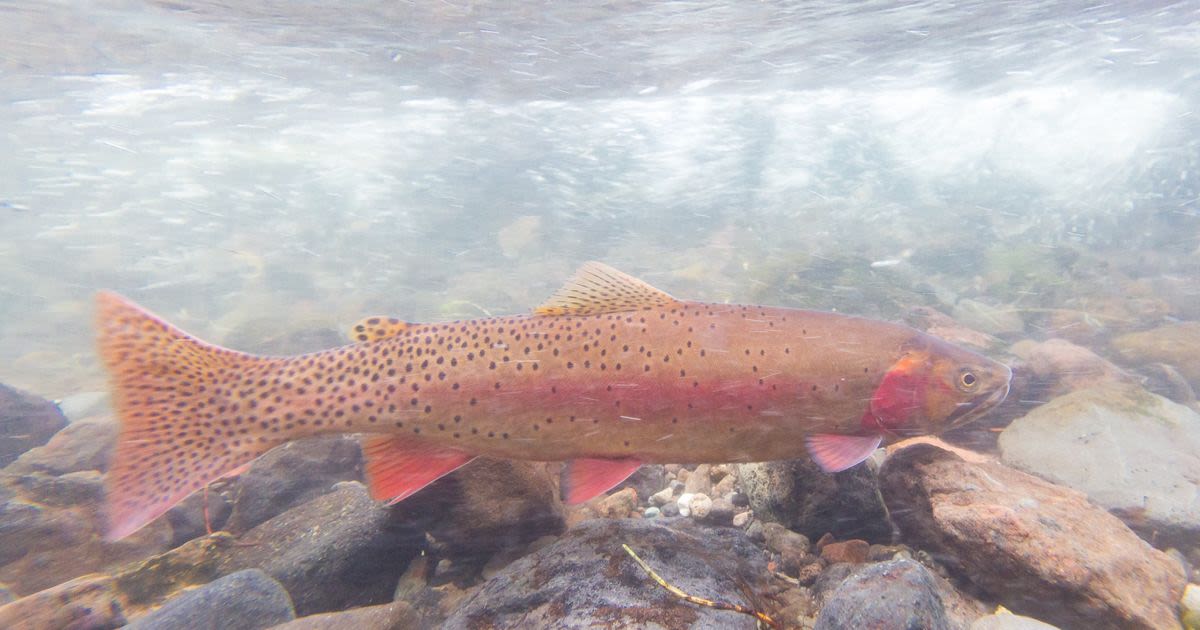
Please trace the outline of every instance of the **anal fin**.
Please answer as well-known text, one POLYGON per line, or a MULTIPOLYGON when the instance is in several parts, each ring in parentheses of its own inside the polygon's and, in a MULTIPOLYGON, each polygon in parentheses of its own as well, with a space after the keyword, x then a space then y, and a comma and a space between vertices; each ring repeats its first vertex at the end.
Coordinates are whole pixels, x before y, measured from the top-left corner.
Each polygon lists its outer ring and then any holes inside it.
POLYGON ((372 498, 393 504, 410 496, 434 481, 472 461, 476 456, 459 450, 428 445, 407 438, 384 435, 364 437, 362 444, 363 453, 366 460, 366 472, 372 498))
POLYGON ((562 470, 560 484, 560 493, 565 503, 574 504, 585 502, 608 491, 625 480, 641 466, 642 462, 635 459, 576 459, 565 463, 562 470))

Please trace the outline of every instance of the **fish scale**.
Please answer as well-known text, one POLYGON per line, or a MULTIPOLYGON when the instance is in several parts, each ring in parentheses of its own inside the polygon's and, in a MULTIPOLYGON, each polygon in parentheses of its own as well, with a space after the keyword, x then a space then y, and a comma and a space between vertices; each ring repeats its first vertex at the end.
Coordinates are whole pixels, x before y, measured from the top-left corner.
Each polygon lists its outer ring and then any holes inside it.
POLYGON ((207 483, 236 470, 279 443, 321 433, 366 433, 367 468, 376 498, 400 500, 478 455, 527 460, 587 462, 567 469, 563 494, 578 501, 608 489, 643 462, 740 462, 795 458, 808 451, 834 468, 870 452, 885 433, 929 432, 941 418, 925 417, 930 395, 945 397, 932 378, 910 382, 914 367, 896 368, 907 357, 921 356, 925 371, 946 363, 956 375, 967 365, 975 378, 991 380, 960 400, 939 401, 941 416, 961 415, 965 403, 979 411, 996 402, 994 391, 1007 390, 1009 373, 1006 367, 903 326, 841 315, 791 309, 682 301, 608 267, 592 262, 532 315, 412 325, 394 318, 370 317, 352 328, 353 345, 295 357, 258 357, 205 344, 112 293, 99 294, 98 324, 101 355, 109 370, 122 429, 108 481, 111 537, 127 535, 207 483))

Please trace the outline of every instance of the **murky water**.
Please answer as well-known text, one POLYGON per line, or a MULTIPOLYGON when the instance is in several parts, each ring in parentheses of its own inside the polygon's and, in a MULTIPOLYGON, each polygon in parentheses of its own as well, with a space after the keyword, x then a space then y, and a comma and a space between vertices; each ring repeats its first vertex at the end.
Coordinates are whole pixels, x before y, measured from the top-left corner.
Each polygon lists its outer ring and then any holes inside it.
MULTIPOLYGON (((992 418, 953 440, 999 457, 996 436, 1009 423, 1091 383, 1131 384, 1180 405, 1177 445, 1200 445, 1196 397, 1200 275, 1200 8, 1196 3, 724 3, 210 2, 18 2, 0 4, 0 382, 64 404, 70 415, 104 416, 105 376, 93 351, 93 295, 114 289, 206 340, 246 351, 287 354, 338 346, 352 322, 371 314, 421 322, 528 312, 587 260, 601 260, 682 298, 829 310, 910 323, 1017 367, 1012 397, 992 418)), ((1082 490, 1152 543, 1197 561, 1196 450, 1183 446, 1174 467, 1187 481, 1162 491, 1172 516, 1148 526, 1067 473, 1040 470, 1033 455, 1005 457, 1005 463, 1082 490)), ((28 581, 10 558, 0 578, 21 596, 76 574, 28 581)), ((99 551, 91 570, 113 570, 118 556, 99 551)), ((983 601, 1020 609, 992 591, 983 601)), ((1147 487, 1149 512, 1160 490, 1147 487)), ((346 608, 338 601, 308 611, 346 608)))

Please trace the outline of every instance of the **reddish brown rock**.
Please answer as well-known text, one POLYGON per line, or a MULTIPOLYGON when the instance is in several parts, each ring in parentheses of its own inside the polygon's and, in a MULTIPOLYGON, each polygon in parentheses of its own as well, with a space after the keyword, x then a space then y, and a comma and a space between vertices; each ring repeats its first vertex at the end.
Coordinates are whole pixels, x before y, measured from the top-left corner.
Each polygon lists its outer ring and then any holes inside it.
POLYGON ((871 545, 864 540, 851 540, 826 544, 821 550, 821 558, 830 564, 842 562, 847 563, 861 563, 866 562, 871 545))
POLYGON ((1012 353, 1023 359, 1032 376, 1033 383, 1040 396, 1050 398, 1103 383, 1130 383, 1134 380, 1115 365, 1086 348, 1062 339, 1051 339, 1044 342, 1023 341, 1012 346, 1012 353))
POLYGON ((1194 388, 1200 388, 1200 322, 1179 322, 1162 326, 1151 330, 1126 334, 1113 340, 1113 346, 1125 360, 1137 365, 1153 362, 1162 362, 1175 367, 1191 384, 1194 388))
POLYGON ((122 627, 126 622, 119 600, 113 588, 113 578, 105 575, 87 575, 32 594, 0 607, 0 628, 73 628, 96 630, 122 627))
POLYGON ((635 488, 626 488, 613 494, 602 497, 597 501, 596 508, 598 513, 605 518, 626 518, 637 508, 638 498, 635 488))
POLYGON ((970 464, 947 452, 922 444, 900 451, 888 459, 881 471, 881 490, 906 543, 936 553, 949 569, 969 580, 1010 609, 1066 627, 1102 629, 1160 629, 1180 627, 1175 608, 1186 582, 1180 565, 1143 541, 1119 520, 1088 501, 1084 495, 995 463, 970 464))
POLYGON ((82 471, 56 476, 39 474, 11 475, 5 478, 5 487, 0 489, 0 581, 9 584, 17 593, 28 594, 45 589, 87 573, 106 571, 166 549, 171 537, 171 528, 163 519, 157 520, 130 536, 118 541, 104 540, 103 494, 102 477, 94 471, 82 471))

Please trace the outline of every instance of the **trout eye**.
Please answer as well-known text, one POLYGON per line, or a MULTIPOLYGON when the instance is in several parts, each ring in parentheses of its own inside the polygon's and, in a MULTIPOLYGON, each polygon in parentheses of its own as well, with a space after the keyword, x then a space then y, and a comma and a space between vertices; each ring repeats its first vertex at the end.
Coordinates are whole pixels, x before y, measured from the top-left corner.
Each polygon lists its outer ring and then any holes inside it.
POLYGON ((978 384, 978 377, 973 372, 968 369, 964 369, 959 372, 958 384, 959 388, 964 391, 972 391, 978 384))

